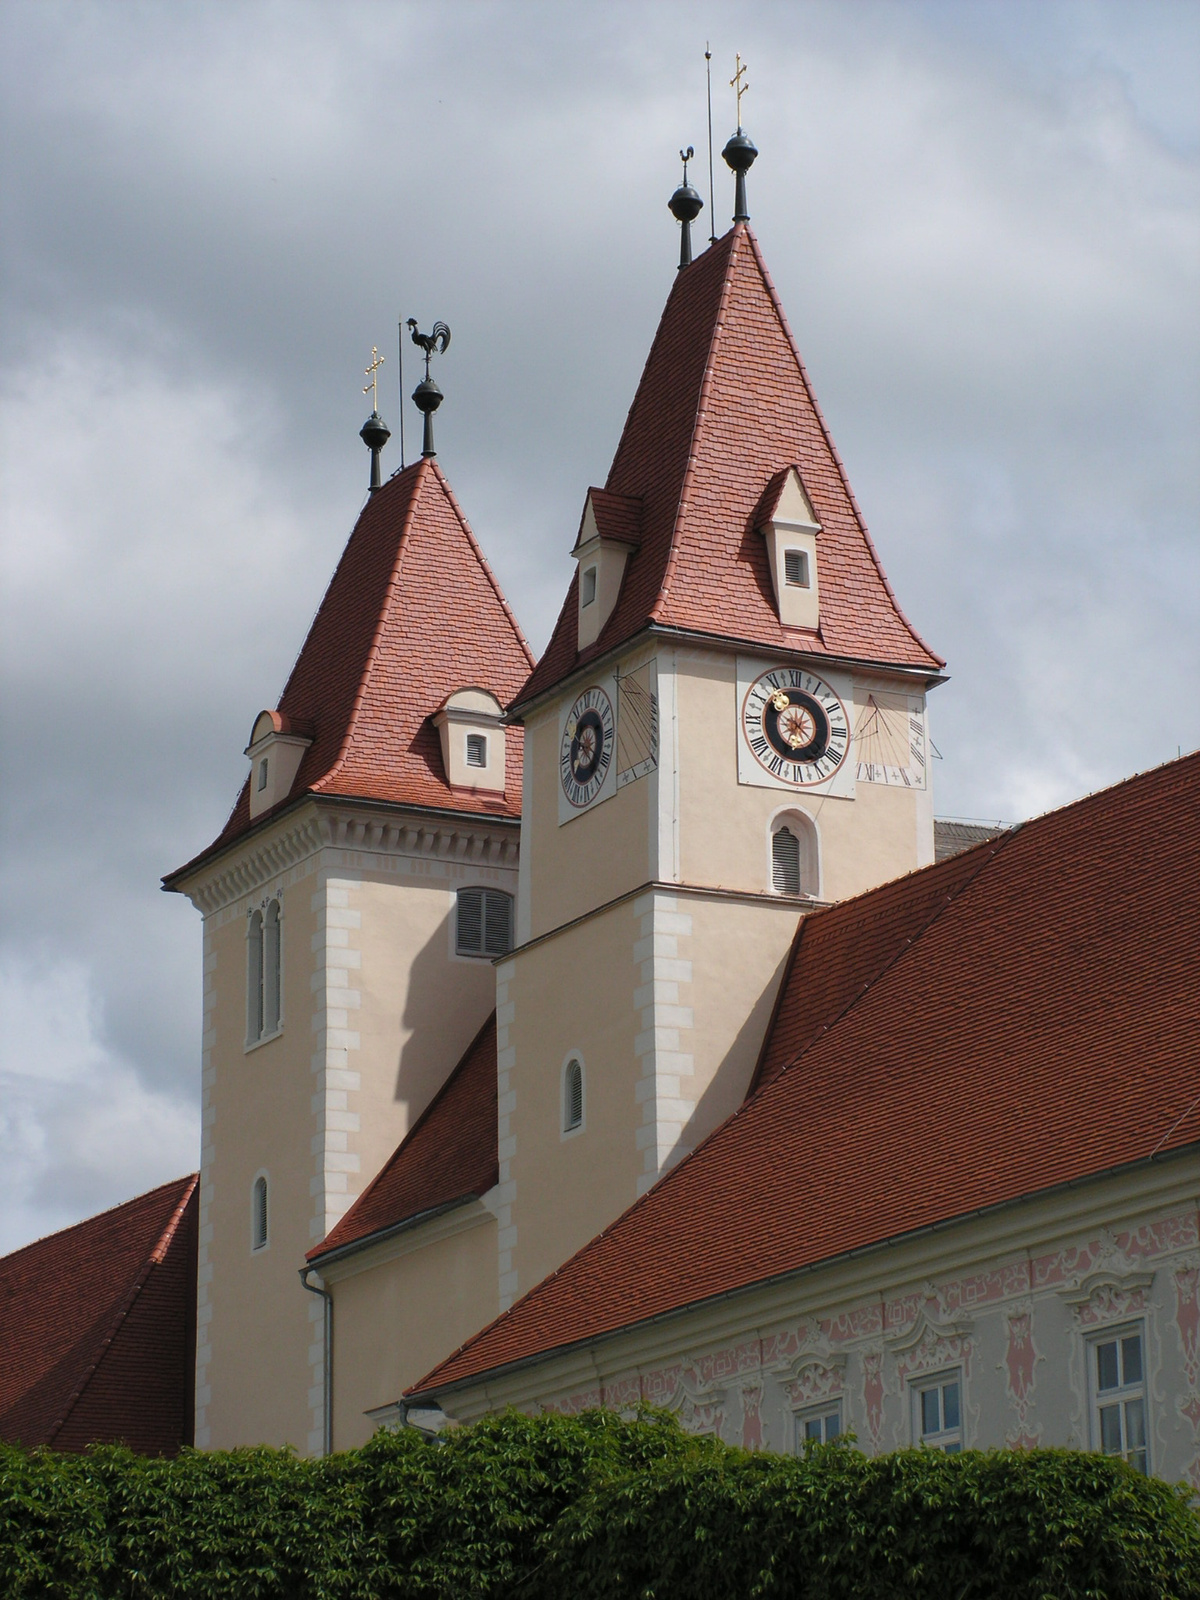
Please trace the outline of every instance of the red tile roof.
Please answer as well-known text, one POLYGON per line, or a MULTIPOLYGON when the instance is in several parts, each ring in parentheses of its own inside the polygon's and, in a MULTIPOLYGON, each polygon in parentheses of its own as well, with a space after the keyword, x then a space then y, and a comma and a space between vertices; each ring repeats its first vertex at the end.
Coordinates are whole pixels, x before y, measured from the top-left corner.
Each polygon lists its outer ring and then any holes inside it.
POLYGON ((0 1366, 0 1438, 76 1451, 91 1443, 124 1441, 143 1454, 171 1454, 192 1438, 198 1178, 193 1175, 168 1184, 0 1259, 0 1323, 5 1351, 0 1366))
POLYGON ((1193 755, 1048 815, 977 849, 807 918, 764 1057, 766 1083, 738 1112, 615 1223, 415 1387, 425 1394, 918 1229, 1200 1142, 1200 1049, 1195 1010, 1200 977, 1200 755, 1193 755), (815 973, 824 989, 812 1002, 800 991, 815 973))
POLYGON ((740 223, 675 279, 607 480, 608 492, 642 501, 641 548, 629 559, 618 603, 595 644, 578 653, 575 579, 545 654, 516 699, 519 705, 549 689, 575 668, 655 623, 741 641, 758 648, 869 660, 937 672, 944 664, 912 630, 889 587, 818 406, 754 235, 740 223), (766 550, 755 513, 773 476, 796 463, 822 528, 819 540, 820 632, 783 627, 776 612, 766 550))
MULTIPOLYGON (((306 792, 518 817, 520 811, 522 743, 520 729, 507 730, 506 794, 451 788, 443 767, 439 736, 430 719, 451 691, 470 684, 488 688, 502 704, 510 699, 530 671, 534 659, 444 475, 433 459, 421 459, 389 481, 368 500, 351 535, 281 697, 278 710, 284 724, 310 726, 316 736, 303 756, 289 799, 306 792)), ((210 850, 224 847, 250 827, 248 778, 228 822, 210 850)))
POLYGON ((493 1012, 441 1089, 374 1180, 321 1244, 307 1254, 311 1261, 391 1229, 419 1215, 483 1194, 498 1181, 496 1020, 493 1012))

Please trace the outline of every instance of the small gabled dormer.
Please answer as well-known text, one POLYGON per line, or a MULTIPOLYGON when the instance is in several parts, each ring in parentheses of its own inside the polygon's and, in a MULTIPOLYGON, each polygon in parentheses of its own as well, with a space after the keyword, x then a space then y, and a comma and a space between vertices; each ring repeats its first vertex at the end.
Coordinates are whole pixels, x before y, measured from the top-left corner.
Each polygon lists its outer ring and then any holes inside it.
POLYGON ((640 545, 642 500, 590 487, 587 497, 573 554, 578 563, 578 650, 595 642, 616 605, 628 557, 640 545))
POLYGON ((245 752, 251 763, 249 806, 252 821, 285 799, 290 791, 305 751, 313 741, 314 730, 311 725, 273 710, 263 710, 256 718, 249 743, 245 752))
POLYGON ((439 732, 444 768, 448 782, 455 787, 503 792, 505 788, 506 738, 502 720, 503 708, 495 696, 485 689, 469 686, 450 693, 432 719, 439 732))
POLYGON ((817 540, 821 528, 797 470, 794 466, 785 469, 773 479, 763 503, 764 516, 758 525, 766 543, 777 609, 782 625, 816 631, 819 625, 819 602, 817 540))

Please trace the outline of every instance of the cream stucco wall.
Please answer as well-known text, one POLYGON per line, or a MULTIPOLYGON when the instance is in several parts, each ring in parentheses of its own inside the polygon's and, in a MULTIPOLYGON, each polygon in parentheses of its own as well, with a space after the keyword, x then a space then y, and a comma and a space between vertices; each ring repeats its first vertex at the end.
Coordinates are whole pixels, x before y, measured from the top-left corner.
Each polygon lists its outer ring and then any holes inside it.
POLYGON ((329 1266, 323 1275, 334 1296, 334 1450, 349 1449, 366 1441, 379 1424, 365 1413, 393 1404, 436 1363, 497 1315, 496 1221, 491 1211, 474 1201, 428 1223, 329 1266))
MULTIPOLYGON (((495 981, 491 961, 454 954, 454 911, 456 888, 475 883, 516 891, 516 830, 481 819, 385 818, 311 806, 249 839, 186 887, 205 912, 204 1145, 202 1159, 196 1442, 213 1448, 265 1441, 315 1451, 322 1447, 322 1302, 303 1288, 298 1275, 307 1251, 325 1236, 387 1159, 448 1074, 494 1005, 495 981), (275 1038, 246 1050, 246 922, 249 909, 278 894, 283 907, 283 1029, 275 1038), (260 1172, 269 1182, 270 1238, 265 1250, 250 1250, 251 1191, 260 1172)), ((495 1294, 494 1248, 489 1281, 495 1294)))

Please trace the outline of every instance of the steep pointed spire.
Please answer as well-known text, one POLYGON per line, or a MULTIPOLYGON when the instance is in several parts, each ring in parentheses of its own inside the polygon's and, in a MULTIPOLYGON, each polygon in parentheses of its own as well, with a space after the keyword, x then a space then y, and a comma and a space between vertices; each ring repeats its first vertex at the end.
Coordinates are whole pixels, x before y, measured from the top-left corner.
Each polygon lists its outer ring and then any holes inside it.
POLYGON ((573 583, 546 652, 518 698, 519 705, 547 691, 582 660, 605 652, 653 624, 767 650, 833 656, 938 672, 943 664, 910 627, 889 587, 820 412, 752 231, 739 223, 675 280, 605 485, 611 493, 638 498, 643 505, 640 548, 629 558, 619 599, 596 643, 581 654, 577 647, 577 601, 573 583), (777 472, 795 465, 821 524, 821 628, 784 627, 776 609, 765 542, 758 532, 760 502, 777 472))
MULTIPOLYGON (((280 716, 309 725, 315 735, 304 752, 287 798, 313 793, 510 816, 520 813, 521 747, 517 730, 508 732, 505 792, 464 791, 449 784, 433 719, 448 695, 468 684, 487 689, 502 703, 512 696, 532 667, 534 659, 443 473, 432 459, 421 459, 388 481, 368 501, 354 528, 279 701, 280 716)), ((248 783, 214 848, 225 845, 250 826, 248 783)))

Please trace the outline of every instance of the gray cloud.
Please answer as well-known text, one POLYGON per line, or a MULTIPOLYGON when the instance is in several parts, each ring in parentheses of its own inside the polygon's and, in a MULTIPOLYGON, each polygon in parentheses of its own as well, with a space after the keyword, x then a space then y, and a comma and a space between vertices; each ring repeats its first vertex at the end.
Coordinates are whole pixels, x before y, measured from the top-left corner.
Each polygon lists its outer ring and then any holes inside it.
MULTIPOLYGON (((0 1250, 193 1164, 200 980, 198 917, 156 882, 215 835, 237 790, 251 717, 275 699, 364 494, 362 368, 374 343, 386 354, 380 407, 396 430, 395 324, 401 314, 451 322, 455 341, 441 368, 440 456, 536 648, 544 644, 569 573, 568 551, 586 485, 603 479, 672 275, 676 239, 666 209, 680 143, 704 141, 703 38, 713 38, 718 140, 732 121, 726 58, 738 47, 751 65, 746 120, 763 153, 750 179, 754 221, 833 431, 901 601, 954 674, 933 702, 940 812, 1014 818, 1070 798, 1200 742, 1197 555, 1198 131, 1193 95, 1200 11, 1194 4, 550 5, 2 5, 3 103, 0 443, 3 450, 4 894, 0 1250)), ((728 180, 717 173, 718 231, 731 207, 728 180)))

